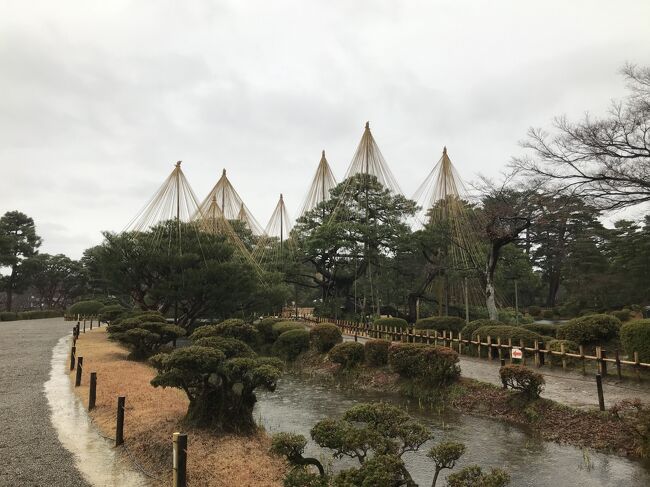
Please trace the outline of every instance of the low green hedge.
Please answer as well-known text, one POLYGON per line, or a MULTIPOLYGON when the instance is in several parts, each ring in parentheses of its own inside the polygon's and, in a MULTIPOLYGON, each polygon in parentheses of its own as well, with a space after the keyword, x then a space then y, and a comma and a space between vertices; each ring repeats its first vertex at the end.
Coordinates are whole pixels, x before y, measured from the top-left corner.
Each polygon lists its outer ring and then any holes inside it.
POLYGON ((18 313, 12 312, 0 312, 0 321, 15 321, 19 319, 18 317, 18 313))
POLYGON ((489 335, 493 343, 496 343, 498 337, 501 339, 502 344, 507 343, 507 339, 512 339, 513 345, 519 345, 520 340, 524 340, 524 344, 529 347, 534 345, 535 339, 539 342, 543 341, 543 337, 536 333, 521 327, 502 325, 497 326, 484 326, 477 329, 472 333, 471 338, 472 340, 476 340, 479 335, 483 342, 489 335))
POLYGON ((555 337, 558 329, 558 325, 552 324, 537 323, 528 324, 522 325, 522 328, 526 329, 541 335, 545 335, 555 337))
POLYGON ((504 323, 487 319, 480 319, 472 321, 461 329, 461 334, 464 339, 471 338, 473 332, 478 329, 485 326, 504 326, 504 323))
POLYGON ((59 317, 63 316, 64 312, 61 310, 35 310, 31 311, 26 311, 17 313, 17 319, 22 320, 43 319, 59 317))
POLYGON ((329 351, 329 357, 332 362, 340 364, 344 368, 352 368, 362 363, 364 359, 364 345, 360 343, 350 341, 337 344, 329 351))
POLYGON ((389 317, 387 318, 378 318, 374 320, 373 324, 377 326, 382 326, 382 327, 386 326, 390 328, 395 327, 399 329, 405 329, 409 326, 406 320, 399 318, 395 318, 389 317))
POLYGON ((529 314, 534 317, 538 317, 541 314, 542 310, 539 306, 531 305, 533 306, 529 306, 527 311, 528 311, 529 314))
POLYGON ((612 311, 611 314, 617 318, 622 322, 629 321, 631 317, 631 310, 627 309, 621 309, 623 310, 612 311))
POLYGON ((291 361, 298 357, 301 353, 306 351, 309 349, 310 337, 309 333, 306 329, 303 328, 299 329, 292 329, 281 333, 273 345, 273 352, 284 359, 291 361))
POLYGON ((318 351, 322 353, 326 353, 332 349, 336 345, 343 341, 342 333, 339 327, 332 323, 319 323, 310 330, 310 340, 313 347, 318 351))
POLYGON ((364 346, 364 360, 369 366, 378 367, 386 365, 388 362, 388 352, 391 342, 386 340, 368 340, 364 346))
POLYGON ((101 321, 108 323, 116 319, 120 316, 125 313, 126 309, 119 304, 117 305, 110 305, 104 306, 98 310, 98 314, 101 321))
POLYGON ((436 387, 448 385, 457 380, 460 375, 459 358, 456 352, 448 348, 439 346, 411 343, 395 343, 390 346, 388 352, 388 359, 391 369, 403 377, 416 380, 428 386, 436 387))
POLYGON ((305 330, 305 327, 303 323, 294 321, 281 321, 272 325, 273 341, 276 341, 279 336, 283 333, 287 331, 294 330, 305 330))
POLYGON ((570 340, 582 345, 596 344, 608 341, 614 338, 618 335, 621 325, 620 320, 614 316, 603 314, 594 314, 573 319, 557 329, 557 339, 563 339, 570 340))
POLYGON ((277 323, 282 321, 282 318, 268 317, 260 320, 253 325, 259 333, 262 340, 266 343, 273 343, 276 337, 273 332, 273 325, 277 323))
POLYGON ((630 358, 633 358, 635 352, 637 352, 640 361, 646 363, 650 363, 650 319, 644 319, 640 320, 636 320, 623 324, 620 329, 620 338, 624 349, 630 358))
POLYGON ((427 329, 439 331, 453 331, 455 334, 461 331, 467 324, 463 318, 451 316, 430 317, 417 320, 415 327, 417 329, 427 329))
POLYGON ((101 301, 93 300, 87 300, 85 301, 80 301, 75 303, 68 309, 67 313, 71 315, 84 315, 88 316, 92 315, 96 315, 101 308, 105 306, 101 301))

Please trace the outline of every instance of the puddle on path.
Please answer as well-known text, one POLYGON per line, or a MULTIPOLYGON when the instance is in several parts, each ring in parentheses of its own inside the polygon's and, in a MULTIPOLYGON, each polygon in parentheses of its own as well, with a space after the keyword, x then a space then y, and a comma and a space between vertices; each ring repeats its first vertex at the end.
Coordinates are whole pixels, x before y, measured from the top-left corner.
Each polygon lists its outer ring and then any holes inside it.
POLYGON ((131 467, 126 460, 122 459, 109 440, 102 437, 91 422, 82 403, 73 392, 71 383, 66 372, 70 342, 70 336, 62 337, 53 350, 51 362, 50 377, 43 387, 50 409, 51 421, 63 446, 74 455, 76 467, 91 485, 105 487, 116 486, 123 487, 141 487, 152 485, 145 476, 131 467))

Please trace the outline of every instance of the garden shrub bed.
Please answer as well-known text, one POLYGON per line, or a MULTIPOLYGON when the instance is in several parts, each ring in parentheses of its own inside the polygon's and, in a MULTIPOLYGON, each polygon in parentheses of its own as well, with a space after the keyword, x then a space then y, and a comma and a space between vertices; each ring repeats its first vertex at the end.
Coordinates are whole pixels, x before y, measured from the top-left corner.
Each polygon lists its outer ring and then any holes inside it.
POLYGON ((467 324, 464 319, 452 316, 441 316, 439 317, 431 317, 418 320, 415 325, 415 329, 426 330, 435 330, 440 332, 445 331, 453 331, 455 334, 461 331, 467 324))

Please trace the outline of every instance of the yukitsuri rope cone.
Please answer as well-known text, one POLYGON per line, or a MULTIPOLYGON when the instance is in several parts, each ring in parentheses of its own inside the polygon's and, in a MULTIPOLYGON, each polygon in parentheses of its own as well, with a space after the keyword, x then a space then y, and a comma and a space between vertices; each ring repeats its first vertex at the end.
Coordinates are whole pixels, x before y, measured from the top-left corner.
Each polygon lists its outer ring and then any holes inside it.
POLYGON ((326 158, 324 149, 315 174, 301 208, 298 217, 302 217, 308 212, 320 204, 326 201, 330 198, 330 191, 338 184, 326 158))
POLYGON ((289 237, 292 229, 292 224, 282 193, 275 208, 264 231, 264 235, 259 239, 253 255, 256 261, 260 267, 266 270, 282 270, 285 263, 291 260, 295 252, 295 245, 293 239, 289 237))

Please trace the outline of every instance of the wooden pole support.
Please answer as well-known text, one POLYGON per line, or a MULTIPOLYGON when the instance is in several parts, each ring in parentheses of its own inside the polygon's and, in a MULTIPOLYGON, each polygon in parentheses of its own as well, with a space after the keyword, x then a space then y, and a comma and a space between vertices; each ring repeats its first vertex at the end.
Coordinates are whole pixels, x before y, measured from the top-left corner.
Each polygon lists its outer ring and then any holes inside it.
POLYGON ((187 462, 187 436, 188 435, 176 432, 173 436, 173 487, 187 487, 187 482, 186 468, 187 462))
POLYGON ((93 317, 91 317, 90 320, 90 330, 94 329, 93 328, 93 317))
POLYGON ((96 402, 96 394, 97 376, 97 372, 90 372, 90 383, 89 394, 88 409, 89 411, 95 408, 96 402))
POLYGON ((125 403, 125 396, 119 396, 117 403, 116 429, 115 442, 115 446, 121 446, 124 442, 124 425, 125 403))
POLYGON ((601 374, 597 374, 596 377, 596 381, 598 397, 599 407, 600 411, 605 411, 604 392, 603 394, 602 378, 601 374))
POLYGON ((83 368, 83 357, 79 356, 77 359, 76 375, 75 380, 75 387, 79 387, 81 385, 81 381, 83 368))
POLYGON ((75 366, 76 348, 77 347, 73 345, 71 348, 70 365, 70 369, 71 371, 74 370, 75 366))

